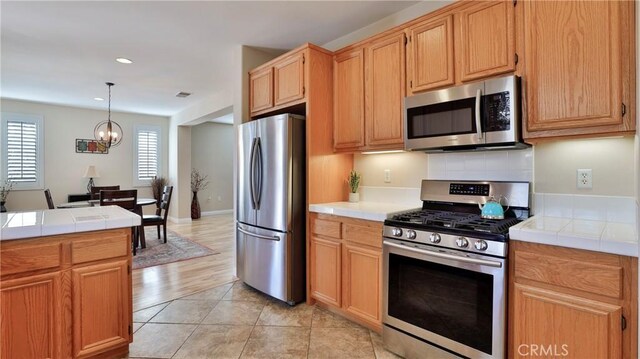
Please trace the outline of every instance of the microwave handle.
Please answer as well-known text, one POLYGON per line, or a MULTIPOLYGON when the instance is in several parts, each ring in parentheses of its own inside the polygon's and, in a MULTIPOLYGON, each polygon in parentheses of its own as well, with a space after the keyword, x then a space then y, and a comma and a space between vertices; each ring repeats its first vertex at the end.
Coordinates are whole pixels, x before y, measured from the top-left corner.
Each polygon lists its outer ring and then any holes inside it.
POLYGON ((475 117, 478 139, 481 140, 483 139, 483 134, 481 126, 481 101, 482 91, 481 89, 477 89, 476 93, 475 110, 475 117))

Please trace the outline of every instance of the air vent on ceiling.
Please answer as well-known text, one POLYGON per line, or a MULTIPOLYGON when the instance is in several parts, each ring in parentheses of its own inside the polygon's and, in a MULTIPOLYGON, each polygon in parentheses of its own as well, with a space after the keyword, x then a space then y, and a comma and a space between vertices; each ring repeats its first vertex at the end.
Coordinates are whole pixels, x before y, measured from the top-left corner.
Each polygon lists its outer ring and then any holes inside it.
POLYGON ((187 92, 185 92, 181 91, 176 94, 176 97, 183 98, 187 97, 191 95, 191 93, 187 92))

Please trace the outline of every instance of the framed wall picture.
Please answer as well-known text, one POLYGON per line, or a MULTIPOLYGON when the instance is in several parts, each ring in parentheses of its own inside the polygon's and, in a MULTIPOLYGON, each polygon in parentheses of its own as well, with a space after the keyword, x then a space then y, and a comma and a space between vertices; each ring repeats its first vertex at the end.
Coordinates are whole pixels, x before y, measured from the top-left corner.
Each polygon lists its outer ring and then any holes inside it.
POLYGON ((76 153, 83 153, 104 154, 108 154, 109 149, 106 145, 104 141, 100 141, 92 139, 76 139, 76 143, 75 147, 76 149, 76 153))

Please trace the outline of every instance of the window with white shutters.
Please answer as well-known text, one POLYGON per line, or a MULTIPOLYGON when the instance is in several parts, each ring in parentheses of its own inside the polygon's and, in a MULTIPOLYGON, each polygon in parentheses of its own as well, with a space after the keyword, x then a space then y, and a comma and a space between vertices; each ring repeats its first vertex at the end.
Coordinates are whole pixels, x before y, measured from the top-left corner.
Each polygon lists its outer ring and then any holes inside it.
POLYGON ((151 180, 156 176, 161 176, 160 171, 160 127, 156 126, 136 126, 135 131, 135 150, 136 158, 134 172, 134 184, 140 186, 149 185, 151 180))
POLYGON ((43 128, 41 116, 14 113, 8 113, 2 112, 2 148, 3 152, 2 161, 2 179, 8 179, 12 181, 14 189, 43 189, 43 167, 44 161, 42 139, 43 135, 42 128, 43 128))

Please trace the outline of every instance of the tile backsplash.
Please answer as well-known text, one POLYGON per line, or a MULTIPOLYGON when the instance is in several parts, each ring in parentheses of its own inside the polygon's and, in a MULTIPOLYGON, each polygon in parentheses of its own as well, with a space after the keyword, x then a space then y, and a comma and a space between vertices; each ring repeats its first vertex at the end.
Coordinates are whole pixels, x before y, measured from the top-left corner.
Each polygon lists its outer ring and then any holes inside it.
POLYGON ((557 217, 583 220, 602 221, 618 223, 636 223, 638 207, 635 198, 631 197, 603 196, 580 195, 545 193, 535 193, 534 197, 533 212, 536 215, 541 215, 547 217, 557 217))
POLYGON ((532 148, 520 150, 490 151, 478 152, 467 152, 428 154, 428 179, 447 180, 477 180, 510 181, 525 181, 532 182, 533 176, 533 152, 532 148))

